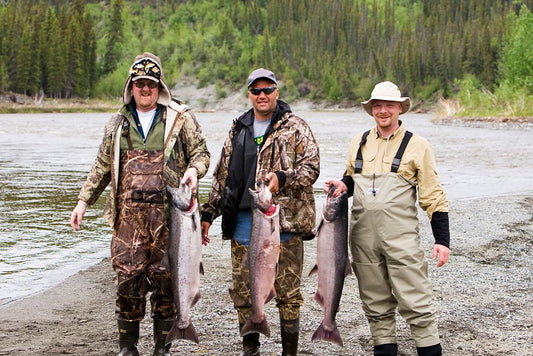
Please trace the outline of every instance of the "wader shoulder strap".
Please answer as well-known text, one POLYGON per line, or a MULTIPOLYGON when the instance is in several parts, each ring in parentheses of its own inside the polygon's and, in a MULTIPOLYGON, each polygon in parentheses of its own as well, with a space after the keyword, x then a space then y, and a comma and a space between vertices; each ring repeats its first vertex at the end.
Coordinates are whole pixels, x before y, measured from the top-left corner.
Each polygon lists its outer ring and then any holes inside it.
POLYGON ((133 150, 133 147, 130 135, 130 126, 129 122, 125 117, 123 120, 122 127, 122 131, 121 135, 127 139, 128 147, 129 150, 133 150))
POLYGON ((191 110, 188 106, 180 103, 174 100, 172 100, 169 105, 167 109, 167 113, 165 127, 165 141, 167 141, 169 136, 171 132, 174 127, 175 121, 185 112, 191 110))
POLYGON ((397 173, 398 169, 400 165, 401 159, 404 153, 408 143, 411 138, 413 134, 409 131, 406 131, 402 141, 394 159, 392 163, 391 170, 391 172, 396 173, 397 173))
POLYGON ((361 149, 364 144, 365 144, 368 136, 371 130, 367 130, 369 131, 364 132, 361 139, 357 153, 356 159, 354 172, 355 174, 359 174, 362 172, 362 168, 363 162, 361 149))

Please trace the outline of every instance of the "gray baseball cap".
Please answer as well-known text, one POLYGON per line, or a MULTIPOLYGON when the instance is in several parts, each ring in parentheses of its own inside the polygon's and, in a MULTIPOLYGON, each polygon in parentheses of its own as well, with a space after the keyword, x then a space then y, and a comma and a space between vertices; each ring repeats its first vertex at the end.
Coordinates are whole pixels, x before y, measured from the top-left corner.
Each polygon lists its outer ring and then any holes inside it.
POLYGON ((253 82, 257 80, 262 78, 267 79, 271 81, 275 84, 277 85, 278 84, 274 74, 272 71, 263 68, 259 68, 250 73, 249 77, 248 78, 248 89, 253 83, 253 82))

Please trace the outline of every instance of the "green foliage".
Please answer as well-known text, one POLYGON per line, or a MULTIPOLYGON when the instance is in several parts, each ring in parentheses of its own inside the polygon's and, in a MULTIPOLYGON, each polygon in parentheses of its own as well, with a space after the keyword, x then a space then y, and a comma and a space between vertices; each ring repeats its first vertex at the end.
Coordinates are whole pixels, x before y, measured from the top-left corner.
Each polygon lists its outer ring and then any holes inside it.
POLYGON ((524 87, 531 93, 533 89, 533 15, 526 6, 522 6, 518 16, 511 12, 508 16, 507 21, 507 27, 504 46, 502 50, 502 60, 500 63, 500 81, 508 86, 519 88, 524 87))
POLYGON ((334 103, 358 103, 368 97, 375 83, 386 79, 396 82, 405 94, 418 100, 431 101, 456 95, 470 107, 489 105, 512 105, 499 98, 501 94, 527 104, 533 87, 533 58, 531 1, 471 0, 424 1, 420 0, 324 0, 309 2, 298 0, 212 0, 194 1, 156 0, 66 1, 25 0, 0 3, 0 67, 1 89, 36 95, 42 90, 48 97, 119 97, 129 66, 136 55, 145 51, 156 53, 162 59, 166 83, 173 87, 181 80, 193 81, 200 87, 215 84, 217 98, 224 98, 232 91, 241 91, 251 70, 262 66, 273 70, 280 81, 283 99, 292 100, 301 98, 334 103))

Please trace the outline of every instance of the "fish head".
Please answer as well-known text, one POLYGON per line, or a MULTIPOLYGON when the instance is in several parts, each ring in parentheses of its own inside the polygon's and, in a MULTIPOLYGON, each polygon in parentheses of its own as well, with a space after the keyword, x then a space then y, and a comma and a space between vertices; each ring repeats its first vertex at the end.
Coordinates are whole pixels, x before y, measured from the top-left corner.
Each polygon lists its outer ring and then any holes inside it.
POLYGON ((348 206, 348 201, 347 192, 342 192, 339 196, 335 197, 334 192, 336 188, 332 184, 327 195, 326 200, 324 204, 323 215, 324 219, 328 221, 332 221, 344 215, 347 210, 348 206))
POLYGON ((256 190, 249 189, 251 200, 252 205, 252 209, 258 209, 264 213, 266 213, 272 208, 273 204, 272 194, 268 188, 264 183, 264 181, 260 181, 256 190))
POLYGON ((190 186, 182 182, 178 188, 167 186, 167 191, 170 195, 171 198, 170 203, 172 206, 184 211, 188 211, 194 203, 193 200, 193 195, 190 186))

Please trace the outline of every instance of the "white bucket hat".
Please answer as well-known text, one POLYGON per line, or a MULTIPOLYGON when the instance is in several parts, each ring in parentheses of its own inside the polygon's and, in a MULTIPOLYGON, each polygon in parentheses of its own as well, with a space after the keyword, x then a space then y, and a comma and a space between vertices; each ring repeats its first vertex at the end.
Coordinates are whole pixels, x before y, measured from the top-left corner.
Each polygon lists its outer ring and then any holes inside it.
POLYGON ((409 97, 402 97, 399 88, 393 83, 389 81, 379 82, 381 83, 376 84, 371 94, 371 98, 368 100, 361 103, 363 107, 368 114, 372 116, 372 100, 378 100, 400 102, 402 107, 402 114, 410 110, 411 102, 409 97))
POLYGON ((146 52, 136 57, 130 69, 128 78, 125 83, 123 91, 123 102, 127 105, 131 102, 132 96, 131 83, 139 79, 148 79, 160 84, 159 96, 157 102, 158 103, 167 106, 170 104, 171 98, 170 90, 164 81, 163 71, 159 57, 158 57, 151 53, 146 52))

